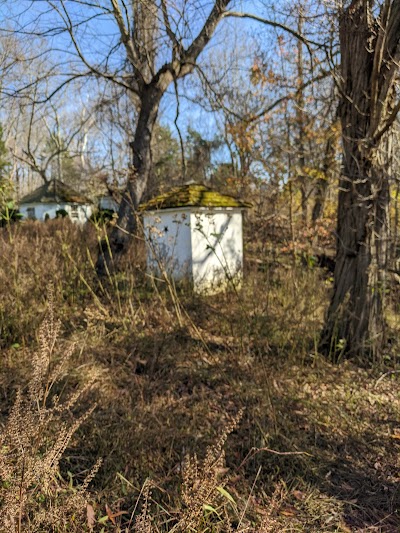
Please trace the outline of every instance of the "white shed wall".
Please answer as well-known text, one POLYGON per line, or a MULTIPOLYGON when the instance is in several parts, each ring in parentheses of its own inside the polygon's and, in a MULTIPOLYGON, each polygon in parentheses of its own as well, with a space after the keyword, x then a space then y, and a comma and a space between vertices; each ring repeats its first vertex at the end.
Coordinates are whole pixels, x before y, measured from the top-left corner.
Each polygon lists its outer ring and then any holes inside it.
POLYGON ((144 213, 143 221, 147 250, 148 250, 147 257, 148 268, 151 273, 158 275, 160 274, 160 266, 166 270, 167 274, 176 280, 191 276, 192 271, 190 217, 190 209, 162 210, 161 211, 144 213))
POLYGON ((224 288, 231 280, 239 282, 242 276, 243 258, 242 212, 238 209, 226 209, 220 210, 214 209, 212 210, 200 210, 191 214, 191 228, 193 281, 195 290, 204 291, 213 291, 224 288))
POLYGON ((71 221, 79 223, 85 223, 90 217, 92 213, 92 205, 77 204, 77 218, 72 216, 72 205, 63 203, 50 203, 46 204, 40 203, 33 203, 29 204, 23 204, 18 208, 24 219, 28 218, 28 208, 35 208, 35 220, 45 220, 47 213, 50 219, 56 218, 56 212, 61 209, 64 209, 68 214, 71 221))

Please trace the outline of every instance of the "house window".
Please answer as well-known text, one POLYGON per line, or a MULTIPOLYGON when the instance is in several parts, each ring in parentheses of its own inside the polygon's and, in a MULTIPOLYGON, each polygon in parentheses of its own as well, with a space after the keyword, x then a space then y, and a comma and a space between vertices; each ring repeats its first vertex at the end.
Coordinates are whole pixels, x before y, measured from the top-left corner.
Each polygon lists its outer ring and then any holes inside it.
POLYGON ((78 207, 77 205, 71 205, 71 219, 77 219, 79 218, 78 207))
POLYGON ((28 207, 27 210, 27 218, 32 219, 36 218, 35 217, 35 208, 33 207, 28 207))

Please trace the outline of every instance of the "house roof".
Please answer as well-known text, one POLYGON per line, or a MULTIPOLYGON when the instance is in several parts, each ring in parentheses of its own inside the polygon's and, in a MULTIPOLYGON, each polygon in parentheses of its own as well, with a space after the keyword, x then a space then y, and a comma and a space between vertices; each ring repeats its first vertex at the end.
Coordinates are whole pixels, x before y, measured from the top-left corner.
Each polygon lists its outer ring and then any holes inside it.
POLYGON ((51 180, 23 197, 20 201, 19 204, 38 203, 46 204, 55 202, 58 203, 62 202, 67 203, 72 203, 83 204, 92 203, 90 200, 67 185, 59 180, 51 180))
POLYGON ((174 188, 161 195, 157 196, 149 201, 140 205, 140 210, 144 211, 149 210, 153 210, 166 209, 180 207, 230 207, 243 208, 250 207, 252 205, 229 195, 222 194, 202 184, 188 184, 183 186, 174 188))

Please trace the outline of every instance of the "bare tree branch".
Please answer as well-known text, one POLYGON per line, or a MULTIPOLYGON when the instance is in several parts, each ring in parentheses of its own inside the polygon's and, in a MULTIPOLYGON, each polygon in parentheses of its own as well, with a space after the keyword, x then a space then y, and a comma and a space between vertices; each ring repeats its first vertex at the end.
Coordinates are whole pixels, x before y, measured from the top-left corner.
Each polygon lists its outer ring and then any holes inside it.
POLYGON ((319 48, 325 48, 327 44, 323 43, 317 42, 307 38, 292 28, 279 22, 268 19, 249 13, 236 12, 232 11, 228 11, 223 14, 223 18, 229 17, 250 19, 272 27, 281 29, 286 32, 290 34, 303 43, 307 48, 310 54, 311 54, 310 44, 319 48))

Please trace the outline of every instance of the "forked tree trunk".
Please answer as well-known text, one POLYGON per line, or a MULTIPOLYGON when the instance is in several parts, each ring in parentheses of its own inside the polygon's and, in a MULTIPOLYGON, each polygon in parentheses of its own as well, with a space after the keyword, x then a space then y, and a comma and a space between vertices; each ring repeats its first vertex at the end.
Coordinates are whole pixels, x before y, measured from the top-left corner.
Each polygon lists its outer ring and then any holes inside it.
POLYGON ((149 85, 143 92, 137 126, 134 139, 131 145, 132 149, 132 165, 129 171, 127 187, 122 199, 117 223, 111 233, 108 244, 104 243, 98 257, 96 268, 99 275, 103 275, 109 270, 110 272, 122 252, 126 250, 128 243, 136 233, 137 225, 138 207, 147 188, 152 166, 152 156, 151 147, 153 133, 163 92, 158 85, 149 85))
MULTIPOLYGON (((209 42, 216 28, 226 12, 227 7, 231 0, 214 0, 207 18, 191 42, 181 37, 180 31, 174 32, 175 22, 171 21, 170 14, 166 0, 132 1, 133 17, 128 21, 129 15, 124 2, 113 0, 111 10, 120 33, 121 41, 126 53, 126 59, 130 65, 131 76, 123 76, 123 85, 129 84, 132 94, 136 95, 140 102, 139 116, 132 145, 133 159, 127 186, 119 211, 117 224, 111 233, 110 240, 100 251, 97 263, 97 273, 102 276, 114 265, 116 260, 127 247, 127 243, 136 232, 137 209, 150 179, 152 162, 151 151, 152 137, 161 99, 170 84, 193 72, 198 58, 209 42), (165 34, 171 45, 166 45, 159 30, 160 24, 164 25, 165 34), (156 64, 163 62, 161 68, 156 64), (169 62, 164 61, 169 56, 169 62)), ((186 25, 186 20, 183 16, 182 24, 186 25)))
POLYGON ((378 19, 374 18, 373 3, 367 0, 354 0, 343 13, 340 20, 341 70, 341 99, 339 111, 342 129, 343 160, 342 175, 340 180, 337 233, 337 253, 333 294, 321 338, 320 349, 332 355, 345 352, 370 357, 379 355, 385 342, 385 314, 386 274, 389 230, 388 225, 389 188, 386 170, 387 155, 384 149, 384 133, 389 130, 393 119, 391 104, 392 89, 396 74, 395 58, 398 57, 400 37, 400 15, 399 2, 385 0, 378 19))

